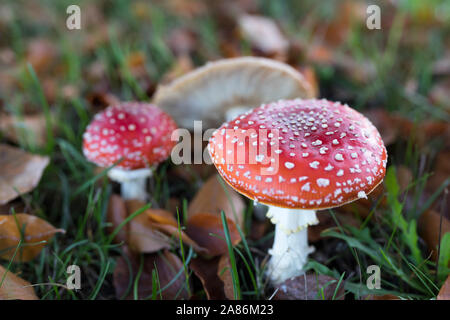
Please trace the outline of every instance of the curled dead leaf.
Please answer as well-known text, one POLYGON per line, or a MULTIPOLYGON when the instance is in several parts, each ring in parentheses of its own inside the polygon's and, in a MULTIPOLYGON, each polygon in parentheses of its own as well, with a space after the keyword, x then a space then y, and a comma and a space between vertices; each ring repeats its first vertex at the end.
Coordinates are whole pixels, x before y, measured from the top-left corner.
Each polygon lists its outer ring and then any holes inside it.
MULTIPOLYGON (((127 240, 126 242, 131 249, 137 252, 146 253, 150 253, 158 251, 162 249, 170 249, 170 239, 165 235, 154 228, 148 216, 148 211, 142 213, 131 220, 128 224, 128 229, 127 240)), ((142 201, 136 200, 126 200, 125 203, 128 215, 129 215, 137 211, 145 205, 142 201)))
POLYGON ((8 140, 17 143, 23 141, 30 145, 44 146, 47 138, 46 123, 46 117, 42 114, 25 115, 20 118, 12 115, 2 114, 0 117, 0 130, 8 140))
POLYGON ((34 155, 26 152, 20 149, 3 144, 0 144, 0 166, 2 169, 0 172, 0 205, 4 204, 16 198, 21 194, 26 193, 34 189, 38 184, 44 170, 47 166, 49 162, 49 158, 44 156, 34 155))
MULTIPOLYGON (((217 215, 198 213, 187 220, 186 234, 196 242, 200 246, 206 249, 208 254, 212 256, 222 255, 228 251, 228 247, 225 238, 224 228, 223 227, 221 217, 217 215)), ((242 240, 235 224, 231 219, 227 218, 230 236, 233 245, 237 244, 242 240)))
POLYGON ((242 227, 245 204, 240 195, 226 183, 216 174, 207 180, 191 202, 188 209, 188 216, 192 217, 199 213, 205 213, 214 214, 219 217, 222 210, 226 213, 227 218, 238 224, 242 227))
POLYGON ((0 287, 0 300, 38 300, 33 288, 30 283, 19 277, 10 271, 6 270, 3 266, 0 266, 0 279, 4 279, 0 287))
POLYGON ((344 299, 344 291, 343 282, 337 289, 338 280, 325 275, 305 274, 295 278, 287 280, 277 286, 278 290, 274 297, 275 300, 329 300, 333 299, 340 300, 344 299))
POLYGON ((21 239, 23 239, 23 242, 16 255, 14 261, 26 262, 31 260, 39 254, 44 247, 56 233, 64 233, 65 231, 61 229, 56 229, 46 221, 34 216, 26 214, 17 214, 15 215, 4 215, 0 216, 0 257, 4 259, 12 259, 21 239))
MULTIPOLYGON (((423 238, 432 254, 431 256, 434 261, 436 261, 438 256, 437 256, 439 241, 439 232, 441 219, 441 215, 437 212, 433 210, 428 210, 423 213, 419 219, 418 223, 418 227, 419 235, 423 238)), ((444 215, 442 218, 442 222, 441 239, 445 233, 450 232, 450 222, 444 215)))
POLYGON ((277 54, 286 55, 289 44, 289 42, 281 32, 277 25, 272 19, 263 16, 243 14, 238 19, 238 23, 240 31, 245 39, 256 49, 267 55, 277 54))
POLYGON ((127 257, 128 261, 123 257, 117 259, 116 267, 114 271, 113 280, 117 298, 134 299, 133 290, 133 285, 142 263, 142 270, 137 285, 137 299, 151 298, 153 294, 158 299, 171 300, 180 299, 188 299, 189 295, 182 261, 174 254, 167 250, 158 253, 139 255, 128 253, 127 257), (153 293, 153 287, 157 288, 158 292, 153 293), (158 283, 153 283, 155 277, 158 283), (152 273, 155 272, 156 278, 152 273), (129 268, 130 263, 131 269, 129 268))
POLYGON ((192 260, 190 264, 190 267, 201 282, 205 291, 208 300, 224 300, 226 297, 224 291, 224 284, 218 274, 218 266, 220 258, 216 257, 212 259, 207 260, 207 259, 198 257, 192 260))
POLYGON ((231 272, 231 265, 229 257, 227 254, 225 254, 221 256, 219 261, 217 270, 219 278, 222 280, 223 284, 223 288, 226 298, 230 300, 234 300, 235 299, 233 282, 231 272))

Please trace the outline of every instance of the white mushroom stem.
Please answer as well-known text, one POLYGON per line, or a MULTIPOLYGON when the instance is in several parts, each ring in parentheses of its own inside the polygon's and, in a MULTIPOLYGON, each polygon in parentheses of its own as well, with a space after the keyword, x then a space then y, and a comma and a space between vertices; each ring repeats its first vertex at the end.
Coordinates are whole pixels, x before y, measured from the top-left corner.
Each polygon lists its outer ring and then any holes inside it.
POLYGON ((124 200, 131 199, 137 199, 145 202, 148 198, 148 194, 146 188, 146 179, 152 175, 152 169, 146 168, 142 169, 130 170, 125 170, 117 168, 113 168, 108 172, 108 176, 113 180, 117 182, 121 183, 121 194, 124 200))
POLYGON ((303 268, 307 260, 308 255, 314 251, 313 246, 308 246, 307 227, 319 223, 314 210, 287 209, 273 206, 269 206, 269 210, 266 215, 275 225, 275 233, 273 246, 269 253, 272 256, 268 264, 268 274, 273 284, 278 284, 286 280, 303 274, 303 268))

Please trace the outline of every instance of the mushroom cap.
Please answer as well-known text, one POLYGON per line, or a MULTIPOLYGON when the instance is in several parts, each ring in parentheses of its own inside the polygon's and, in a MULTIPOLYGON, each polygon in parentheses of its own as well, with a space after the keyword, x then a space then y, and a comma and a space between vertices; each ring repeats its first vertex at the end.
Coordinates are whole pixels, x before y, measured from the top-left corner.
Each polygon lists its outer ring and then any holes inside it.
POLYGON ((239 58, 224 59, 209 63, 181 77, 166 85, 159 86, 155 94, 154 103, 172 115, 179 124, 186 128, 193 129, 193 120, 202 120, 204 127, 218 127, 225 119, 225 114, 227 110, 238 107, 253 108, 261 104, 281 99, 304 98, 313 98, 314 90, 301 74, 289 65, 271 59, 252 57, 241 57, 239 58))
POLYGON ((216 130, 210 140, 208 147, 211 159, 224 179, 239 192, 256 201, 273 206, 302 209, 324 209, 339 206, 366 196, 381 182, 385 174, 387 154, 380 134, 367 118, 347 105, 322 99, 313 99, 305 100, 283 100, 258 107, 238 117, 216 130))
POLYGON ((87 159, 102 167, 110 166, 122 159, 117 165, 118 168, 129 170, 148 168, 167 159, 176 141, 171 141, 171 134, 177 127, 175 122, 170 116, 154 105, 146 103, 132 102, 126 102, 116 105, 110 106, 95 116, 93 120, 88 126, 83 136, 83 153, 87 159))

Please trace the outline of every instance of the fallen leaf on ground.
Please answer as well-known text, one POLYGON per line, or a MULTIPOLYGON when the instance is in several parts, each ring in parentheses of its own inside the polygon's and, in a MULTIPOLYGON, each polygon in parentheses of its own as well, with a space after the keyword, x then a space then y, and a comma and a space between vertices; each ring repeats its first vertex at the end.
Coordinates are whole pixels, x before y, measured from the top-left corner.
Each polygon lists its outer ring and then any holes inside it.
POLYGON ((446 280, 444 284, 440 290, 438 296, 437 295, 437 300, 450 300, 450 275, 449 275, 446 280))
POLYGON ((433 192, 437 190, 444 182, 450 175, 450 151, 443 151, 437 155, 434 167, 434 173, 427 181, 427 189, 433 192))
POLYGON ((245 15, 240 16, 238 20, 240 31, 245 39, 248 40, 252 47, 267 55, 278 54, 285 55, 287 51, 289 44, 288 40, 284 36, 276 24, 272 19, 263 16, 243 14, 245 15))
POLYGON ((41 114, 25 115, 23 117, 19 118, 15 116, 7 114, 2 114, 0 117, 0 130, 8 140, 17 143, 24 141, 29 144, 32 145, 44 146, 47 138, 46 123, 45 115, 41 114))
MULTIPOLYGON (((418 227, 419 235, 423 238, 432 254, 431 258, 435 261, 437 260, 437 256, 439 241, 439 232, 441 217, 440 213, 433 210, 428 210, 423 213, 419 219, 418 223, 418 227)), ((450 222, 445 216, 442 217, 442 221, 441 240, 445 233, 450 232, 450 222)))
POLYGON ((181 234, 181 239, 184 245, 188 245, 192 247, 197 253, 204 254, 208 254, 208 250, 199 245, 199 244, 188 236, 184 231, 179 229, 179 228, 172 225, 166 224, 152 223, 152 226, 156 229, 170 236, 178 243, 179 243, 180 239, 179 239, 181 234))
POLYGON ((35 293, 33 288, 30 283, 24 280, 16 275, 10 271, 8 271, 2 266, 0 266, 0 279, 4 279, 0 287, 0 300, 39 300, 35 293), (6 271, 6 276, 4 275, 6 271))
POLYGON ((188 216, 191 217, 199 213, 205 213, 214 214, 219 217, 222 210, 224 211, 227 217, 242 227, 245 204, 241 196, 217 175, 214 175, 207 180, 191 202, 188 209, 188 216))
MULTIPOLYGON (((165 248, 170 248, 170 239, 166 236, 154 228, 148 216, 148 211, 146 211, 137 216, 128 223, 128 228, 127 243, 132 250, 143 253, 150 253, 158 251, 165 248)), ((128 215, 132 214, 137 211, 145 205, 142 201, 136 200, 126 200, 125 203, 128 215)))
POLYGON ((57 48, 54 43, 53 43, 47 39, 41 38, 36 38, 28 41, 28 46, 26 52, 26 61, 30 63, 33 67, 37 73, 42 73, 49 70, 49 69, 54 63, 58 55, 57 48))
MULTIPOLYGON (((200 214, 200 213, 188 218, 186 229, 186 234, 200 246, 206 249, 209 255, 214 256, 220 255, 225 253, 229 250, 226 242, 223 224, 220 216, 211 214, 200 214)), ((241 241, 240 235, 234 223, 231 219, 227 218, 228 227, 232 244, 235 245, 241 241)))
POLYGON ((44 156, 34 155, 26 152, 20 149, 3 144, 0 144, 0 166, 2 169, 0 172, 0 205, 8 202, 16 198, 21 194, 26 193, 34 189, 40 181, 42 174, 49 162, 49 158, 44 156))
POLYGON ((230 300, 235 300, 234 291, 233 281, 231 271, 231 266, 229 257, 227 254, 223 254, 220 259, 217 270, 219 278, 222 280, 224 287, 223 289, 225 294, 226 298, 230 300))
POLYGON ((31 260, 39 254, 44 247, 56 233, 64 233, 65 231, 61 229, 56 229, 46 221, 31 215, 20 213, 22 214, 10 215, 4 215, 0 216, 0 257, 4 259, 12 259, 23 234, 23 242, 15 257, 15 261, 27 262, 31 260))
POLYGON ((190 264, 190 268, 194 271, 195 275, 199 278, 202 284, 206 294, 208 300, 224 300, 226 297, 224 291, 224 284, 218 275, 218 266, 220 258, 218 257, 208 260, 200 257, 192 260, 190 264))
MULTIPOLYGON (((114 194, 112 194, 109 200, 108 208, 107 213, 107 221, 110 225, 107 229, 108 234, 112 234, 117 227, 127 218, 128 214, 125 202, 121 196, 114 194)), ((128 235, 128 225, 126 225, 120 229, 114 238, 114 243, 126 242, 128 235)))
POLYGON ((164 224, 170 225, 176 227, 178 226, 178 223, 174 216, 171 212, 161 209, 149 209, 145 211, 147 215, 150 220, 155 223, 164 224))
POLYGON ((333 299, 342 300, 344 296, 344 287, 342 281, 336 291, 338 280, 325 275, 305 274, 292 279, 287 280, 277 286, 278 290, 274 297, 275 300, 329 300, 333 299))
POLYGON ((130 278, 130 270, 127 262, 124 257, 118 258, 113 276, 113 281, 117 298, 134 299, 133 289, 136 277, 142 264, 142 270, 137 285, 137 299, 152 298, 153 286, 159 291, 155 295, 156 299, 167 299, 171 300, 178 299, 188 299, 189 295, 186 286, 186 280, 182 261, 175 255, 167 250, 158 253, 138 255, 127 253, 131 268, 132 274, 130 278), (153 271, 154 271, 158 283, 153 284, 153 271))

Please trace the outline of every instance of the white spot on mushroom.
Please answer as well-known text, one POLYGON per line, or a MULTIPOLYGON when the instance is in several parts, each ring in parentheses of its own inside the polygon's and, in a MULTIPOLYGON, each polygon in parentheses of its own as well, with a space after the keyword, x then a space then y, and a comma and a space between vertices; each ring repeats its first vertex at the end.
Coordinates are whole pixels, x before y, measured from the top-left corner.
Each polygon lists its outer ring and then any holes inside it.
POLYGON ((316 181, 318 186, 320 187, 324 187, 328 186, 330 182, 329 179, 322 178, 318 178, 316 181))
POLYGON ((294 168, 295 165, 293 163, 289 162, 285 162, 285 164, 284 164, 287 169, 291 169, 294 168))
POLYGON ((258 162, 262 162, 264 159, 264 155, 256 155, 255 159, 257 163, 258 162))
POLYGON ((301 190, 304 191, 308 192, 309 190, 310 192, 310 182, 307 182, 309 183, 305 183, 302 187, 301 190))
POLYGON ((318 161, 314 161, 310 163, 309 162, 309 166, 314 169, 317 169, 320 163, 318 161))
POLYGON ((363 198, 367 199, 367 196, 365 192, 363 191, 359 191, 358 194, 358 198, 363 198))

